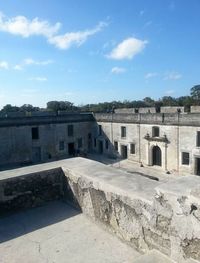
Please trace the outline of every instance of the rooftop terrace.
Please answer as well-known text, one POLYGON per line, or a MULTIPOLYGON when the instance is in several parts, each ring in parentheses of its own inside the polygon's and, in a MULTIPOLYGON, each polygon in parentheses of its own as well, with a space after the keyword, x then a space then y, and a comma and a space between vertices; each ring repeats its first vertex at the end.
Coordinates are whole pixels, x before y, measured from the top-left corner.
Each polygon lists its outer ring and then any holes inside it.
POLYGON ((200 260, 200 178, 196 176, 183 176, 174 180, 165 181, 156 181, 145 177, 138 173, 129 173, 94 161, 81 158, 74 158, 70 159, 0 172, 0 251, 1 255, 0 263, 21 262, 30 262, 65 262, 70 259, 71 263, 106 262, 110 263, 127 262, 143 262, 165 263, 173 261, 179 263, 200 260), (109 232, 114 234, 131 246, 125 245, 115 237, 109 234, 109 232), (142 253, 150 253, 150 255, 141 259, 140 255, 136 250, 142 253), (69 207, 66 203, 70 204, 78 210, 69 207), (30 210, 31 206, 36 208, 30 210), (108 232, 104 232, 105 228, 108 232))
POLYGON ((45 206, 27 210, 10 216, 6 217, 0 219, 0 252, 1 256, 0 263, 14 263, 19 262, 23 263, 27 262, 32 263, 44 263, 48 262, 55 263, 64 263, 68 262, 73 263, 113 263, 132 262, 141 255, 130 247, 123 243, 116 237, 103 229, 99 226, 92 222, 81 213, 71 207, 60 201, 56 201, 48 204, 45 206))

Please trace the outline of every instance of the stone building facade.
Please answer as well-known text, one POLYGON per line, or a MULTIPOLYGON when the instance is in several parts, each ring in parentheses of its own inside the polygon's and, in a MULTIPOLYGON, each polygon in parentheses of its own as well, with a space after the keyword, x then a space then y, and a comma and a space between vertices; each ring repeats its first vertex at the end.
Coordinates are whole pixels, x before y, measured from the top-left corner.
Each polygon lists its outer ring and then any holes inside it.
POLYGON ((91 131, 94 119, 92 114, 64 114, 66 115, 50 116, 37 116, 9 118, 0 118, 0 166, 2 167, 12 165, 24 165, 33 163, 37 163, 69 157, 74 155, 76 151, 83 152, 90 150, 91 144, 91 131))
POLYGON ((44 162, 73 156, 77 153, 84 153, 91 152, 102 154, 116 158, 126 158, 145 166, 153 166, 168 172, 175 172, 181 174, 193 174, 200 175, 200 113, 154 113, 104 113, 94 114, 90 113, 82 114, 64 114, 39 116, 14 117, 0 118, 0 164, 1 168, 11 165, 23 165, 44 162))
POLYGON ((153 114, 120 114, 95 114, 95 119, 97 123, 95 139, 94 138, 93 146, 96 152, 123 158, 127 158, 133 161, 141 163, 141 165, 158 167, 167 172, 176 172, 180 174, 193 174, 200 175, 200 114, 189 113, 187 114, 173 113, 163 114, 159 113, 153 114))

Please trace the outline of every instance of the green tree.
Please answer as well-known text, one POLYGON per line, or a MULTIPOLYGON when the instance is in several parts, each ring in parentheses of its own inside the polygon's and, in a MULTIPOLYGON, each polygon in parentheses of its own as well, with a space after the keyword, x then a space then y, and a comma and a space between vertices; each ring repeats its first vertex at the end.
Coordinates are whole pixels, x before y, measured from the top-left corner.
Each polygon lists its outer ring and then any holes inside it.
POLYGON ((161 100, 163 105, 164 106, 178 106, 177 100, 174 98, 170 96, 164 96, 164 98, 163 96, 161 100))
POLYGON ((200 85, 196 85, 191 88, 190 93, 191 97, 195 100, 200 100, 200 85))
POLYGON ((72 111, 73 109, 73 103, 72 103, 68 101, 50 101, 48 102, 47 103, 47 109, 53 111, 57 112, 57 111, 61 110, 59 111, 72 111))
POLYGON ((8 104, 4 106, 1 111, 3 113, 14 112, 18 112, 20 108, 16 106, 12 106, 11 104, 8 104))
POLYGON ((178 98, 177 99, 178 105, 181 106, 191 106, 192 105, 194 101, 193 101, 192 97, 188 96, 182 96, 178 98))
POLYGON ((148 97, 146 97, 142 100, 145 102, 146 106, 150 107, 155 106, 155 102, 152 98, 148 97))
POLYGON ((39 107, 35 107, 30 104, 25 104, 23 105, 18 109, 23 112, 27 112, 40 111, 40 108, 39 107))

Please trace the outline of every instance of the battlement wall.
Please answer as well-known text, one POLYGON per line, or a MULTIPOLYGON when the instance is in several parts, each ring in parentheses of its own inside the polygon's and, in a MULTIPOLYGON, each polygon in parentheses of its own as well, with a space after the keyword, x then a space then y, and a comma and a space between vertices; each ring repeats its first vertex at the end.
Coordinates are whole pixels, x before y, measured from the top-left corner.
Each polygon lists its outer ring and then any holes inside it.
POLYGON ((183 114, 177 113, 154 113, 136 114, 108 113, 96 113, 95 115, 94 113, 95 120, 98 122, 106 122, 127 123, 149 124, 171 125, 194 126, 200 126, 200 113, 187 113, 183 114))
POLYGON ((1 117, 0 120, 0 127, 20 126, 38 125, 43 124, 48 124, 63 123, 82 122, 94 121, 94 118, 92 113, 78 114, 80 113, 74 114, 76 113, 67 113, 69 114, 56 115, 52 115, 48 116, 48 115, 35 116, 29 115, 31 116, 11 117, 1 117))

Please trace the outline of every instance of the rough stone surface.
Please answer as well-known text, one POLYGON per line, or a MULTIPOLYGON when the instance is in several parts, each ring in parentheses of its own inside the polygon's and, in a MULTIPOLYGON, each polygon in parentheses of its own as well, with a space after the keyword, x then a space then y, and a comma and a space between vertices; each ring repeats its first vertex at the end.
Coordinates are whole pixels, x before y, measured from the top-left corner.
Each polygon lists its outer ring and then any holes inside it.
POLYGON ((162 254, 155 250, 152 250, 152 251, 146 254, 139 257, 135 260, 134 259, 133 263, 171 263, 175 262, 171 260, 162 254))
MULTIPOLYGON (((187 259, 192 258, 196 260, 200 260, 200 200, 199 196, 200 188, 200 178, 193 176, 182 177, 175 180, 163 183, 146 178, 136 174, 130 174, 102 164, 89 160, 81 158, 75 158, 69 160, 57 162, 51 164, 51 169, 57 166, 62 174, 62 198, 80 207, 81 211, 93 220, 98 222, 114 233, 123 240, 139 251, 144 252, 154 249, 158 250, 177 262, 183 262, 187 259)), ((5 171, 2 175, 4 180, 0 181, 0 184, 6 180, 16 180, 14 176, 5 171)), ((20 180, 20 172, 26 173, 30 172, 31 167, 16 171, 20 180)), ((48 164, 37 166, 36 170, 49 170, 48 164)))
POLYGON ((63 192, 63 173, 61 169, 57 168, 58 169, 53 169, 41 172, 33 173, 17 177, 10 179, 0 180, 0 216, 10 212, 14 212, 21 209, 39 206, 48 201, 61 199, 63 192))
POLYGON ((200 260, 199 252, 200 250, 200 230, 199 211, 200 199, 198 198, 197 191, 200 187, 200 178, 193 176, 183 177, 163 184, 144 178, 138 177, 135 183, 134 179, 137 175, 133 174, 131 178, 129 175, 98 164, 87 161, 89 166, 84 163, 79 162, 79 166, 72 169, 63 167, 63 171, 68 178, 72 190, 76 196, 83 212, 90 217, 104 224, 121 238, 140 251, 146 252, 147 250, 156 249, 170 257, 177 262, 182 262, 186 259, 192 258, 200 260), (76 184, 75 191, 72 189, 76 184), (143 193, 148 191, 148 195, 143 193))

